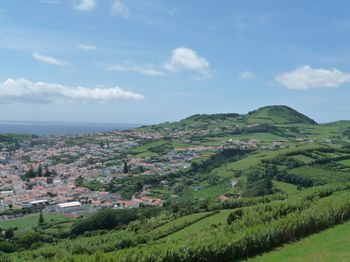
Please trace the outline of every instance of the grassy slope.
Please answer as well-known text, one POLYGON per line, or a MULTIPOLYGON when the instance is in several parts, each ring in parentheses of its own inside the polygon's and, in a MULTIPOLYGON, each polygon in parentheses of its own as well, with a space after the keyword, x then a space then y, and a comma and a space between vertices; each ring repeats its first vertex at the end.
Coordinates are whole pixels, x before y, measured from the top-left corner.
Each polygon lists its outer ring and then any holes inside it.
POLYGON ((341 160, 343 161, 339 161, 339 163, 347 167, 350 167, 350 160, 341 160))
MULTIPOLYGON (((237 161, 226 163, 214 169, 210 173, 210 175, 216 175, 222 178, 235 180, 240 181, 245 177, 235 178, 234 175, 237 171, 246 170, 260 163, 261 159, 270 159, 283 154, 302 150, 315 149, 325 147, 318 144, 311 144, 292 148, 288 148, 277 150, 260 151, 260 152, 253 153, 242 159, 237 161)), ((230 187, 230 183, 221 183, 215 186, 203 187, 201 190, 193 192, 196 197, 215 197, 227 193, 234 193, 235 191, 230 187)), ((276 187, 282 186, 281 190, 285 191, 285 189, 290 193, 297 188, 289 184, 286 185, 280 184, 276 187), (288 185, 290 185, 288 189, 288 185)), ((304 156, 300 156, 307 162, 312 160, 304 156)))
POLYGON ((316 124, 313 120, 289 107, 285 106, 268 106, 266 107, 260 108, 257 110, 253 111, 251 115, 248 119, 249 124, 250 123, 258 123, 256 124, 262 123, 266 124, 267 123, 295 123, 312 124, 316 124))
POLYGON ((318 144, 308 144, 310 145, 301 146, 293 148, 289 148, 277 150, 263 151, 253 154, 251 154, 245 158, 242 159, 231 163, 227 165, 227 169, 232 171, 237 170, 243 170, 248 169, 253 166, 258 164, 262 159, 269 159, 288 153, 301 150, 305 150, 321 148, 322 146, 318 144))
POLYGON ((274 180, 273 181, 273 185, 276 187, 289 195, 296 194, 294 193, 300 192, 297 190, 297 186, 292 184, 278 181, 274 180))
POLYGON ((165 238, 165 240, 176 240, 184 238, 189 236, 198 234, 203 231, 213 226, 213 225, 226 224, 227 218, 231 211, 233 210, 219 210, 221 211, 217 214, 213 215, 203 219, 189 226, 170 235, 165 238))
MULTIPOLYGON (((4 229, 12 227, 18 227, 19 230, 34 227, 38 225, 39 214, 35 214, 19 218, 9 220, 1 221, 0 224, 0 228, 4 228, 4 229)), ((54 213, 46 214, 44 212, 44 218, 45 222, 50 224, 51 223, 67 221, 72 220, 61 214, 54 213)))
POLYGON ((152 234, 157 235, 163 232, 165 232, 171 229, 176 228, 180 228, 186 225, 204 217, 209 214, 211 213, 209 212, 200 212, 202 213, 197 213, 181 217, 174 220, 159 227, 158 227, 151 231, 152 234))
POLYGON ((335 261, 333 262, 342 261, 350 261, 350 221, 337 226, 294 243, 288 244, 277 250, 254 258, 248 261, 255 262, 271 262, 288 261, 292 262, 301 261, 335 261))
POLYGON ((350 176, 348 173, 330 170, 328 170, 321 168, 310 166, 304 166, 302 167, 301 167, 289 170, 289 173, 296 175, 300 177, 309 179, 316 182, 330 183, 334 183, 342 181, 348 181, 350 180, 350 176))
MULTIPOLYGON (((4 229, 17 227, 19 229, 15 231, 16 235, 20 235, 33 228, 38 226, 39 214, 34 214, 32 215, 31 215, 19 218, 2 221, 0 223, 0 228, 4 229)), ((61 231, 64 226, 64 225, 69 226, 70 224, 69 222, 73 221, 74 219, 67 217, 62 214, 54 213, 50 213, 48 214, 44 213, 44 222, 51 226, 49 229, 46 229, 47 232, 54 232, 61 231), (64 224, 60 224, 57 229, 55 225, 55 224, 60 222, 64 222, 64 224)))

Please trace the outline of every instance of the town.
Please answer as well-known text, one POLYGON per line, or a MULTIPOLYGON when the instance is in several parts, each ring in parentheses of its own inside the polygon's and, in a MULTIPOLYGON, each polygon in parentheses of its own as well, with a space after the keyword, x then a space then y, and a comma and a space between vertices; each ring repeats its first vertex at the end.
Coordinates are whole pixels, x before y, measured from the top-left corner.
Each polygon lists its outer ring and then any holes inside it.
MULTIPOLYGON (((204 137, 213 132, 221 133, 226 129, 196 129, 178 128, 174 130, 164 126, 159 132, 134 130, 59 136, 27 136, 17 142, 15 146, 10 143, 2 148, 0 162, 0 211, 11 210, 43 210, 47 212, 63 212, 78 215, 90 214, 101 208, 113 208, 117 209, 136 208, 141 205, 162 206, 167 199, 161 194, 155 194, 152 183, 143 182, 138 187, 125 194, 118 193, 123 190, 123 181, 129 178, 150 177, 160 178, 157 184, 157 188, 166 189, 170 186, 167 176, 190 168, 192 163, 198 161, 226 148, 237 148, 254 150, 258 148, 275 148, 283 147, 287 140, 271 141, 267 144, 255 139, 246 139, 236 140, 231 138, 213 143, 195 142, 192 137, 204 137), (164 141, 171 141, 171 147, 164 141)), ((12 217, 23 215, 27 212, 13 212, 12 217)), ((12 218, 5 214, 2 219, 12 218)), ((252 128, 257 126, 253 125, 246 128, 252 128)), ((176 197, 176 193, 169 196, 176 197)), ((303 143, 304 139, 298 138, 303 143)))

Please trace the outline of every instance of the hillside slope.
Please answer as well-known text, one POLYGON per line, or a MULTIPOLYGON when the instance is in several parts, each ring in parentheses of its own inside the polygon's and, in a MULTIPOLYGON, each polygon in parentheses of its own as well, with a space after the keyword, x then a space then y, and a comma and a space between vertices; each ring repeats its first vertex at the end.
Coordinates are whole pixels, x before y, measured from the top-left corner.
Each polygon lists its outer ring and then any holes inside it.
POLYGON ((254 262, 269 262, 290 261, 288 262, 297 261, 332 261, 337 262, 350 260, 350 248, 349 250, 350 237, 348 233, 350 230, 350 222, 346 222, 346 223, 311 236, 294 243, 288 244, 276 250, 254 258, 247 261, 254 262))
POLYGON ((287 106, 281 105, 275 105, 273 106, 269 106, 263 107, 248 113, 249 117, 248 118, 248 122, 253 123, 261 123, 268 124, 266 123, 281 124, 313 124, 311 125, 318 124, 314 120, 295 110, 287 106))

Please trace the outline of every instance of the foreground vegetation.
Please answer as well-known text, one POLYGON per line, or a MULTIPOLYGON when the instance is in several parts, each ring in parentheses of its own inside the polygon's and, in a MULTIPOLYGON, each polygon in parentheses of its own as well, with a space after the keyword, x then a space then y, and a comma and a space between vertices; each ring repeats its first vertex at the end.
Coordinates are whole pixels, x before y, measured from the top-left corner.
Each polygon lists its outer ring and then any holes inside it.
POLYGON ((348 261, 350 258, 349 246, 350 238, 349 234, 350 230, 350 221, 343 224, 314 235, 294 243, 288 244, 276 250, 250 260, 252 262, 273 262, 286 261, 290 262, 295 261, 319 261, 323 262, 330 261, 348 261))
POLYGON ((11 259, 11 261, 31 261, 35 260, 50 261, 230 261, 242 259, 271 249, 342 223, 350 218, 350 184, 336 184, 310 188, 287 198, 281 196, 261 197, 242 202, 232 201, 221 204, 212 205, 213 212, 201 212, 178 219, 171 212, 158 214, 158 216, 132 222, 126 227, 108 232, 98 231, 70 240, 65 240, 55 244, 48 244, 32 251, 26 251, 9 255, 3 255, 2 259, 11 259), (223 209, 228 206, 231 210, 223 209))

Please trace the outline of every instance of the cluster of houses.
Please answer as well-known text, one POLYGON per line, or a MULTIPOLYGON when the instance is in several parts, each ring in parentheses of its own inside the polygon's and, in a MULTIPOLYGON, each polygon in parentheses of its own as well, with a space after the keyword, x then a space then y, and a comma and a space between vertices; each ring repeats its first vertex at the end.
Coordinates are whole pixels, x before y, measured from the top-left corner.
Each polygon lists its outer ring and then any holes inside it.
POLYGON ((142 205, 147 206, 163 206, 165 202, 159 198, 150 197, 146 196, 141 196, 143 197, 137 198, 133 197, 132 200, 119 200, 114 206, 115 209, 121 209, 138 208, 142 205))
POLYGON ((0 152, 0 164, 6 164, 10 163, 10 153, 8 152, 0 152))

